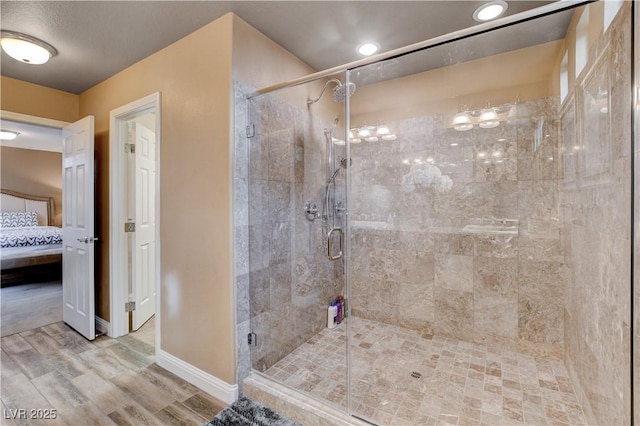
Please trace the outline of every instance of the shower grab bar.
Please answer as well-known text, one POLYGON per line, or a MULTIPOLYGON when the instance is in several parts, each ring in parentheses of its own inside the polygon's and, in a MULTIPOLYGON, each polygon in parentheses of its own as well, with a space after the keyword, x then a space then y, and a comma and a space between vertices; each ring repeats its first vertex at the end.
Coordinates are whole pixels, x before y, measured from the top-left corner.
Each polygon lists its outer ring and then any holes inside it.
POLYGON ((342 228, 338 227, 334 227, 328 232, 327 237, 328 242, 327 245, 327 252, 329 260, 333 261, 339 259, 343 256, 344 236, 344 232, 342 228), (333 239, 332 237, 334 232, 338 232, 339 236, 340 248, 339 253, 335 256, 332 255, 333 251, 333 239))

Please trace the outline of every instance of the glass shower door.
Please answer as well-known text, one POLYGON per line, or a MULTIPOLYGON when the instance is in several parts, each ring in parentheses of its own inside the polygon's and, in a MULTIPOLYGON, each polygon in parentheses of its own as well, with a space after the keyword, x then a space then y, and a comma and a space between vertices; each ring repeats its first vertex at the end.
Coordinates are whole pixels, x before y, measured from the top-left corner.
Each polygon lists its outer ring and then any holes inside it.
POLYGON ((253 370, 307 395, 346 410, 346 324, 342 320, 342 308, 338 305, 345 288, 344 260, 345 196, 345 171, 341 164, 344 153, 344 133, 340 128, 345 106, 333 100, 331 91, 335 91, 341 81, 337 83, 325 80, 285 89, 250 99, 250 128, 254 135, 249 140, 249 277, 250 325, 254 343, 251 347, 251 366, 253 370))
POLYGON ((348 78, 358 87, 350 103, 350 132, 349 291, 351 308, 349 353, 350 413, 377 424, 512 423, 629 424, 629 261, 631 156, 629 126, 631 4, 621 1, 611 14, 608 27, 602 25, 604 2, 597 2, 348 71, 348 78), (575 72, 563 58, 583 53, 583 68, 575 72), (574 42, 581 28, 589 42, 574 42))

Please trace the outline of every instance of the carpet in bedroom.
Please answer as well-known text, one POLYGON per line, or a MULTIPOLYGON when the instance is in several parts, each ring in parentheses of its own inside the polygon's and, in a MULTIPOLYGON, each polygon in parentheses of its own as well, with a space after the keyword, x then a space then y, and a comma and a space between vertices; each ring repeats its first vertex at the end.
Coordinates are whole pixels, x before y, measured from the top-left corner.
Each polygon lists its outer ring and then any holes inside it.
POLYGON ((30 284, 25 284, 6 287, 0 289, 0 336, 7 336, 33 329, 56 322, 62 321, 62 285, 61 281, 30 284))
POLYGON ((301 425, 284 417, 265 406, 249 399, 245 397, 241 397, 230 406, 220 412, 208 423, 204 426, 301 426, 301 425))

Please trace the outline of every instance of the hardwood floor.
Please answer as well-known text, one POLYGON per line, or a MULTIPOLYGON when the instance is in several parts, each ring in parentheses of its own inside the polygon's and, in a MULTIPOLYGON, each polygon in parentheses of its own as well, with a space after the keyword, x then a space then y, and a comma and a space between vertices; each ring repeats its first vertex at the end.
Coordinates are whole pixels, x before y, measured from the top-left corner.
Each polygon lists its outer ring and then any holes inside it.
POLYGON ((0 424, 5 425, 191 425, 201 425, 214 417, 226 404, 212 397, 154 363, 154 323, 153 318, 137 332, 115 339, 103 336, 89 342, 61 321, 0 338, 1 356, 0 365, 2 413, 0 424), (43 419, 38 417, 52 417, 56 418, 43 419))

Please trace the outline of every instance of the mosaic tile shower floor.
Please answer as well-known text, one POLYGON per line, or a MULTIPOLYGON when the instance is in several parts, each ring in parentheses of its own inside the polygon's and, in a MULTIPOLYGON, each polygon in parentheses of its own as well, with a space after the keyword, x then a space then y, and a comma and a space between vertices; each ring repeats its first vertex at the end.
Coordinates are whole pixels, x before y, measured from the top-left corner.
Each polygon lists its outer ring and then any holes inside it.
MULTIPOLYGON (((352 403, 357 415, 381 425, 435 425, 439 424, 466 425, 585 425, 586 421, 563 363, 437 336, 424 338, 419 332, 350 316, 353 344, 351 349, 354 363, 351 373, 353 386, 352 403)), ((269 376, 296 389, 346 407, 345 353, 346 329, 344 322, 334 330, 325 329, 265 372, 269 376)))

